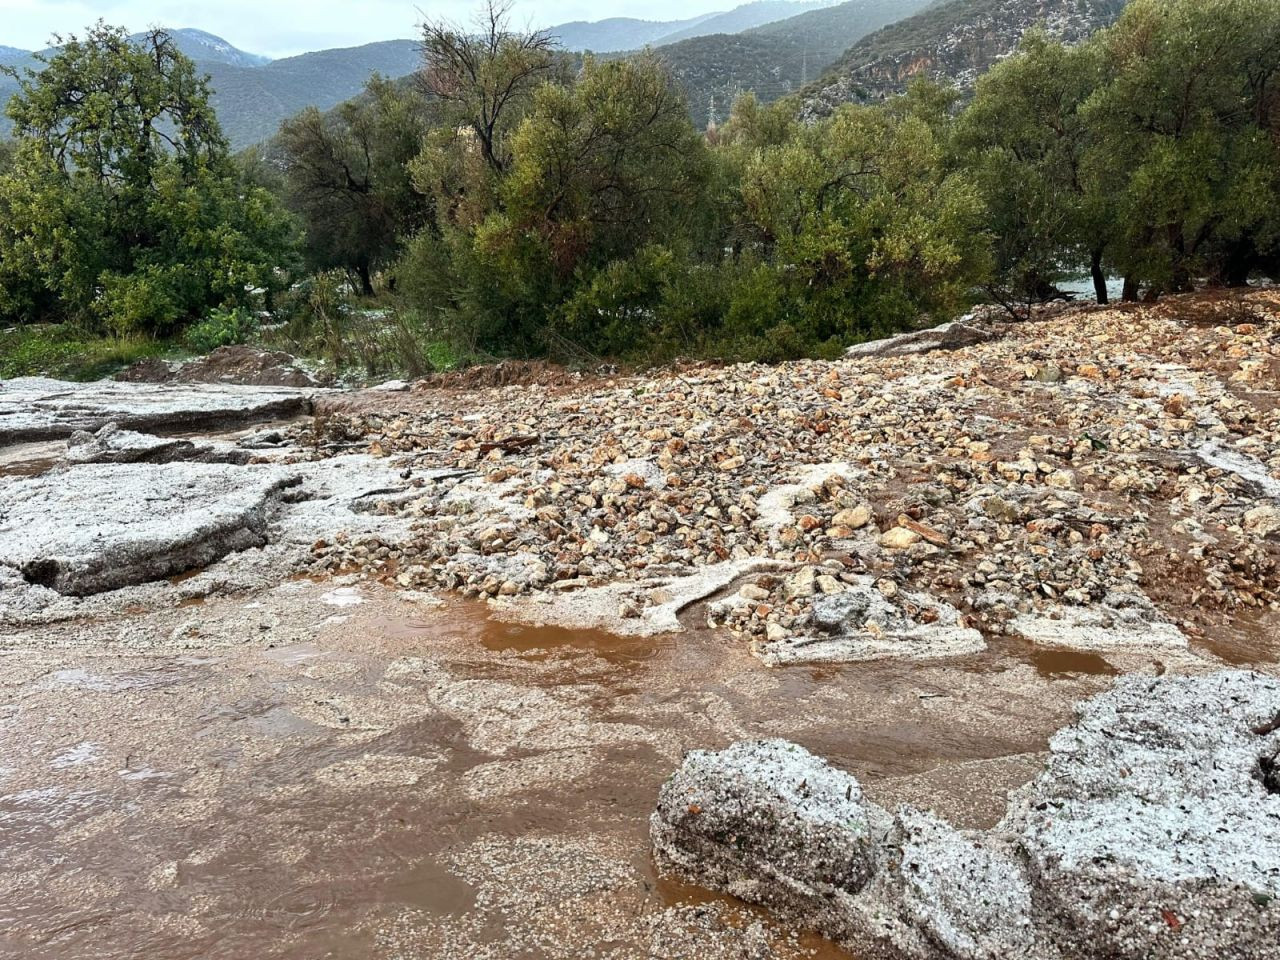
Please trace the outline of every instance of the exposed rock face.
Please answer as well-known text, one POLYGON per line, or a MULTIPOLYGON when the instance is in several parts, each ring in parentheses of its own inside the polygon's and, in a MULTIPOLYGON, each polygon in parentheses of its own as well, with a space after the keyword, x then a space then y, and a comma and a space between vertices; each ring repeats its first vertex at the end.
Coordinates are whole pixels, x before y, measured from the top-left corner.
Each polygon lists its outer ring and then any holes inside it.
POLYGON ((1039 24, 1069 44, 1080 41, 1116 20, 1127 0, 953 0, 932 5, 922 12, 865 37, 851 47, 804 97, 804 112, 819 117, 843 102, 882 99, 904 92, 911 81, 920 76, 950 82, 966 90, 994 64, 1014 52, 1025 33, 1039 24))
POLYGON ((1280 681, 1252 673, 1226 672, 1200 678, 1128 678, 1082 707, 1079 722, 1053 738, 1047 771, 1015 796, 1004 822, 989 832, 958 831, 933 816, 904 807, 893 817, 863 799, 856 781, 792 744, 776 741, 744 742, 716 754, 694 752, 662 789, 651 827, 658 864, 707 885, 762 904, 828 934, 861 955, 922 960, 989 958, 1114 960, 1143 958, 1268 960, 1280 956, 1280 797, 1267 784, 1268 761, 1280 750, 1280 681))
POLYGON ((195 430, 297 416, 309 411, 313 391, 281 387, 246 387, 206 384, 147 384, 104 381, 80 384, 41 378, 17 378, 0 382, 0 445, 68 437, 78 431, 96 431, 112 422, 125 429, 144 431, 172 429, 195 430))
POLYGON ((257 470, 223 465, 171 464, 88 464, 54 475, 21 479, 0 487, 0 565, 20 570, 27 582, 78 597, 179 573, 208 564, 232 552, 264 544, 270 516, 283 488, 299 483, 297 475, 274 469, 257 470))

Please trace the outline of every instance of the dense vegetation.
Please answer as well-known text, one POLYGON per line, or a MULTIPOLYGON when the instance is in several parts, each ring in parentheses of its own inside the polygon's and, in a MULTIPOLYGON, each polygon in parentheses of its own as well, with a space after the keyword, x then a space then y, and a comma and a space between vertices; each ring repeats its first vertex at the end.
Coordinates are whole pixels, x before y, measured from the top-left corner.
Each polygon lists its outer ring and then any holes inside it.
POLYGON ((707 135, 692 126, 683 96, 656 53, 608 60, 565 58, 544 35, 512 31, 496 8, 479 29, 426 26, 423 71, 413 83, 375 80, 363 96, 328 114, 308 110, 286 124, 270 150, 233 169, 199 83, 159 36, 141 60, 106 29, 67 49, 9 107, 22 135, 10 161, 0 153, 0 321, 71 320, 81 327, 162 335, 211 314, 200 335, 240 336, 248 309, 274 308, 302 343, 309 336, 340 361, 360 312, 342 292, 377 294, 379 333, 360 357, 371 372, 391 348, 412 357, 415 371, 450 356, 550 355, 565 359, 610 356, 649 361, 689 354, 767 360, 834 353, 850 341, 955 313, 976 297, 996 299, 1017 315, 1078 273, 1092 274, 1104 299, 1107 276, 1122 276, 1127 296, 1157 296, 1202 282, 1237 284, 1280 267, 1280 0, 1134 0, 1115 26, 1074 47, 1038 34, 981 80, 970 103, 924 82, 882 105, 844 105, 822 120, 802 124, 794 103, 739 99, 727 121, 707 135), (271 305, 264 298, 283 282, 294 249, 312 275, 271 305), (67 113, 65 92, 73 80, 109 94, 67 113), (301 224, 296 248, 283 207, 301 224))
POLYGON ((16 150, 0 183, 0 317, 18 320, 57 319, 121 334, 168 334, 219 305, 250 306, 255 291, 269 292, 281 287, 293 230, 272 195, 242 183, 210 107, 207 86, 165 33, 156 31, 137 44, 122 31, 98 25, 82 38, 71 37, 37 74, 29 73, 7 107, 18 137, 16 150))

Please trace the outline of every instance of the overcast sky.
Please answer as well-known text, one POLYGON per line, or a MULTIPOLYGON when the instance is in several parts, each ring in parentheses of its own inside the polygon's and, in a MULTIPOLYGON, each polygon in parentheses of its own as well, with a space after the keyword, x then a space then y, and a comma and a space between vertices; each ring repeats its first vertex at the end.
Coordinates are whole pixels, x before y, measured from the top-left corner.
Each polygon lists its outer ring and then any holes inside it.
MULTIPOLYGON (((474 0, 424 0, 418 3, 395 0, 344 2, 337 0, 206 0, 199 2, 167 0, 0 0, 0 44, 27 49, 43 48, 53 33, 79 30, 99 19, 137 31, 153 25, 200 28, 218 35, 241 49, 278 58, 306 51, 414 36, 422 11, 431 16, 466 18, 477 8, 474 0)), ((520 25, 548 26, 576 19, 595 20, 610 16, 628 16, 660 20, 686 18, 703 12, 733 7, 744 0, 611 0, 606 4, 584 0, 517 0, 514 16, 520 25)))

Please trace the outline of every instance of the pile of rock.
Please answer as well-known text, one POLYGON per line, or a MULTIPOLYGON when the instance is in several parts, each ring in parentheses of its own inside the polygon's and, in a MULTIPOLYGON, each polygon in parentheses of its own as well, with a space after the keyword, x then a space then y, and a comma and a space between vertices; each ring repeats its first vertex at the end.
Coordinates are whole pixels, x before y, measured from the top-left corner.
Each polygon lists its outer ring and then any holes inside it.
MULTIPOLYGON (((448 588, 481 599, 533 596, 549 602, 569 591, 679 576, 719 564, 769 559, 784 573, 809 569, 860 591, 867 577, 908 620, 873 624, 891 633, 956 612, 955 626, 989 635, 1013 630, 1052 643, 1046 624, 1078 625, 1095 645, 1181 644, 1212 623, 1213 611, 1280 606, 1280 527, 1273 520, 1280 474, 1280 411, 1270 397, 1280 371, 1279 296, 1270 291, 1250 294, 1256 320, 1223 327, 1186 326, 1177 310, 1201 309, 1200 301, 1114 310, 1074 308, 951 351, 763 366, 705 367, 544 391, 512 386, 475 391, 401 394, 343 420, 344 442, 471 476, 443 480, 408 507, 419 531, 399 562, 418 588, 448 588)), ((811 597, 792 595, 784 578, 750 584, 738 605, 714 617, 763 650, 782 639, 819 640, 811 597)), ((615 618, 662 605, 637 588, 618 605, 615 618)), ((327 561, 341 567, 352 559, 344 553, 327 561)))
POLYGON ((1139 960, 1144 958, 1266 960, 1280 956, 1280 800, 1275 772, 1280 742, 1280 681, 1254 674, 1229 672, 1198 678, 1129 678, 1082 707, 1078 723, 1053 737, 1047 771, 1013 798, 1005 819, 991 831, 960 831, 927 813, 904 807, 891 813, 865 800, 856 779, 786 741, 742 742, 718 753, 692 752, 663 788, 650 827, 658 865, 687 879, 765 906, 839 941, 859 955, 912 960, 1139 960))

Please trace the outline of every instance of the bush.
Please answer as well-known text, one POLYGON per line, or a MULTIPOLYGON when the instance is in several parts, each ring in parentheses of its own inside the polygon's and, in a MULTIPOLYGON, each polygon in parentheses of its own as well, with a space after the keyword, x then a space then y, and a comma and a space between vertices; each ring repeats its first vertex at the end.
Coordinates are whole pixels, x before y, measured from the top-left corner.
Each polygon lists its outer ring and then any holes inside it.
POLYGON ((256 317, 243 307, 217 308, 204 320, 189 328, 185 337, 187 344, 199 352, 206 353, 221 347, 244 343, 256 337, 260 331, 260 324, 256 317))

